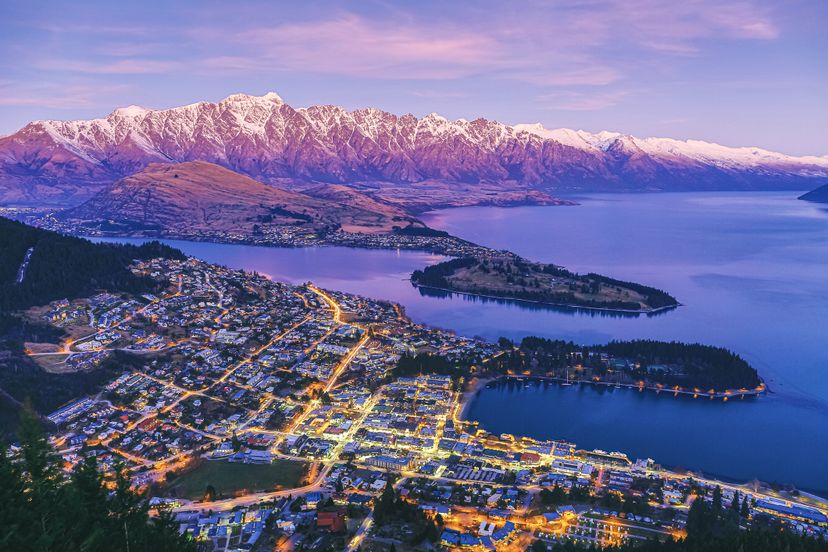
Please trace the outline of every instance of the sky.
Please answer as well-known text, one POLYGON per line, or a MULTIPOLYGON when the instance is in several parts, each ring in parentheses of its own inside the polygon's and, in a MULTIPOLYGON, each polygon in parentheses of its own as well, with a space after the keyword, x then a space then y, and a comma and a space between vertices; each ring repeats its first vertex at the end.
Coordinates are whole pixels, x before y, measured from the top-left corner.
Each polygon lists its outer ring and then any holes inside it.
POLYGON ((425 115, 434 111, 451 119, 484 117, 510 124, 539 122, 548 128, 621 131, 633 135, 699 139, 734 146, 757 146, 794 155, 827 155, 828 146, 828 0, 710 0, 416 1, 251 1, 247 2, 166 0, 114 1, 4 0, 0 20, 0 135, 9 134, 34 119, 70 119, 103 117, 118 106, 171 107, 203 100, 216 101, 236 92, 260 95, 273 90, 294 107, 331 103, 353 109, 372 106, 399 114, 425 115))

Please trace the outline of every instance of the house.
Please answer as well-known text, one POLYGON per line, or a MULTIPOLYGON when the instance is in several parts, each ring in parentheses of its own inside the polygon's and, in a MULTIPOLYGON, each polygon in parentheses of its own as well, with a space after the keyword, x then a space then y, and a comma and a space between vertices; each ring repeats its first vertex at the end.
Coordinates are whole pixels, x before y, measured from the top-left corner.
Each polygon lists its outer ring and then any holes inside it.
POLYGON ((323 497, 321 492, 310 492, 305 497, 305 505, 309 508, 314 508, 321 501, 323 497))
POLYGON ((344 531, 346 527, 345 522, 345 510, 342 508, 338 508, 333 510, 318 512, 317 517, 317 528, 319 529, 326 530, 332 533, 338 533, 344 531))

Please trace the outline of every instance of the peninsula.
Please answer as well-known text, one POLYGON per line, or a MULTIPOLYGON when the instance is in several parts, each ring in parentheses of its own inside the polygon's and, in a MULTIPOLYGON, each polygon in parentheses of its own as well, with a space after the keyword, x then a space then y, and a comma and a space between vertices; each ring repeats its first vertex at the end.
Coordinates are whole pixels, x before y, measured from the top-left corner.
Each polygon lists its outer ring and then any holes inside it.
POLYGON ((828 183, 822 186, 804 194, 798 197, 798 199, 811 202, 820 203, 828 203, 828 183))
POLYGON ((665 291, 636 283, 621 281, 594 273, 579 275, 559 266, 529 261, 509 252, 491 252, 483 257, 464 257, 450 260, 415 271, 411 276, 412 284, 419 287, 500 299, 536 303, 545 305, 583 308, 634 313, 652 313, 677 307, 680 303, 665 291))

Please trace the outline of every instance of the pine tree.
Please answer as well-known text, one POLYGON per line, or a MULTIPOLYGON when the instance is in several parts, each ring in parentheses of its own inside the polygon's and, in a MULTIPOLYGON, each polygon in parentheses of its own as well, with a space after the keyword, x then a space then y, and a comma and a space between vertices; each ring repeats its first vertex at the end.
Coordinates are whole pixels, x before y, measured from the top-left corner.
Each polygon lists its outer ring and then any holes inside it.
POLYGON ((750 507, 748 501, 748 497, 745 497, 742 502, 740 512, 740 516, 745 519, 747 519, 750 515, 750 507))
POLYGON ((24 543, 24 527, 28 526, 31 521, 28 510, 25 506, 23 498, 23 486, 20 472, 17 466, 8 458, 6 445, 0 439, 0 506, 0 528, 0 550, 22 550, 24 543))
POLYGON ((712 510, 717 516, 722 509, 722 489, 718 484, 714 489, 712 497, 712 510))
POLYGON ((0 444, 0 550, 28 552, 191 552, 195 550, 194 543, 178 533, 178 526, 168 513, 150 520, 146 499, 132 490, 127 470, 122 465, 115 468, 114 493, 109 494, 94 456, 83 459, 68 478, 60 468, 59 460, 50 447, 37 417, 30 408, 24 408, 21 417, 21 425, 18 435, 22 446, 16 459, 8 457, 5 444, 0 444))
POLYGON ((108 545, 106 521, 108 514, 107 504, 109 499, 103 484, 103 478, 99 470, 96 458, 90 455, 77 465, 72 475, 68 493, 69 507, 66 514, 73 517, 71 525, 72 540, 81 550, 105 550, 108 545))
POLYGON ((374 508, 374 517, 378 525, 382 525, 393 514, 396 498, 396 494, 390 481, 387 482, 379 499, 374 508))
POLYGON ((55 510, 63 507, 63 498, 59 484, 62 476, 57 463, 38 418, 31 406, 27 403, 21 411, 21 423, 19 433, 24 481, 29 480, 25 493, 27 500, 26 507, 32 517, 32 524, 28 527, 30 544, 35 550, 52 550, 59 542, 63 532, 62 521, 55 510))
POLYGON ((734 494, 734 496, 730 506, 731 510, 737 513, 739 512, 740 504, 740 495, 737 489, 734 494))
POLYGON ((688 536, 693 537, 698 537, 707 534, 709 530, 708 521, 707 523, 708 513, 707 506, 701 496, 697 496, 693 501, 689 510, 686 526, 688 536))

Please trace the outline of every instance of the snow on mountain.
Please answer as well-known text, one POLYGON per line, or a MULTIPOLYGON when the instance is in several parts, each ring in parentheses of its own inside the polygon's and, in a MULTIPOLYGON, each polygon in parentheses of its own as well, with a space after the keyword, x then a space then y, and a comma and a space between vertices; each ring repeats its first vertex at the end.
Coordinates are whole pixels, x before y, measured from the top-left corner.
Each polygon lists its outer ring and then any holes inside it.
POLYGON ((692 140, 683 141, 664 138, 640 138, 613 132, 592 133, 567 129, 546 129, 541 124, 511 126, 483 119, 451 121, 435 113, 419 118, 409 114, 400 116, 372 108, 350 111, 330 105, 293 108, 274 92, 259 97, 236 93, 216 103, 203 102, 167 109, 147 109, 136 105, 117 109, 104 118, 72 121, 34 121, 13 134, 0 139, 0 201, 80 201, 105 185, 158 162, 174 163, 198 160, 215 163, 266 183, 303 186, 313 183, 390 183, 396 186, 424 182, 501 184, 545 191, 574 190, 780 189, 813 187, 813 179, 828 177, 828 157, 794 157, 755 148, 733 148, 692 140))
POLYGON ((638 138, 615 132, 603 131, 595 134, 580 130, 573 130, 564 128, 554 129, 546 129, 539 123, 533 124, 519 124, 512 127, 518 131, 528 132, 543 138, 555 141, 568 146, 588 151, 595 150, 605 151, 616 141, 625 139, 650 155, 664 157, 681 157, 725 167, 755 167, 768 163, 785 163, 828 167, 828 156, 790 156, 754 147, 741 147, 737 148, 696 140, 680 140, 668 138, 638 138))

